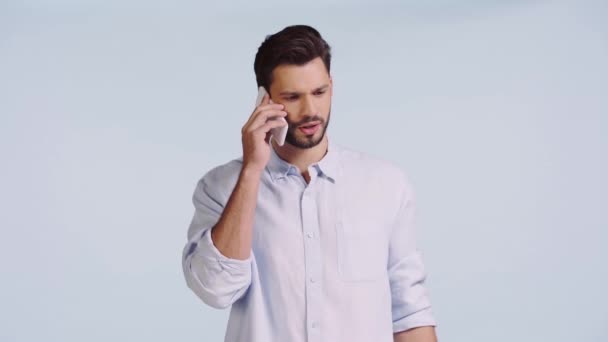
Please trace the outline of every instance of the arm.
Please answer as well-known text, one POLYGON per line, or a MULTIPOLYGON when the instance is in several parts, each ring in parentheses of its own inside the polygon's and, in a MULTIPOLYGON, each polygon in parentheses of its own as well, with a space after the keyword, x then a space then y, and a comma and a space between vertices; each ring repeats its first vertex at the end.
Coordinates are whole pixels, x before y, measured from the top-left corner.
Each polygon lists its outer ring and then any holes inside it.
POLYGON ((240 174, 239 179, 234 190, 218 223, 213 228, 211 232, 211 238, 218 249, 221 253, 229 258, 244 260, 249 259, 252 242, 252 229, 254 220, 258 191, 261 175, 261 171, 243 168, 240 174))
POLYGON ((422 327, 418 327, 410 329, 406 331, 399 332, 394 334, 394 342, 437 342, 437 338, 435 332, 435 328, 432 326, 426 326, 422 327))
POLYGON ((431 308, 428 292, 425 286, 426 274, 420 251, 416 248, 415 225, 414 219, 415 213, 414 193, 405 174, 401 173, 397 184, 400 190, 399 208, 398 208, 392 229, 389 250, 389 262, 388 267, 392 301, 392 311, 394 340, 402 342, 436 342, 435 329, 436 323, 431 308))
POLYGON ((260 176, 259 172, 251 172, 246 168, 242 168, 239 178, 224 208, 220 189, 228 187, 215 171, 207 173, 198 183, 193 196, 195 211, 188 233, 189 240, 184 249, 182 260, 184 274, 189 288, 205 303, 216 308, 227 308, 245 293, 251 282, 251 269, 252 255, 251 250, 252 228, 260 176))
POLYGON ((254 257, 252 250, 252 233, 259 186, 262 174, 271 156, 270 135, 273 128, 286 125, 285 120, 268 120, 272 117, 283 117, 287 115, 282 104, 274 104, 267 93, 242 128, 243 161, 236 184, 227 185, 222 176, 224 169, 215 169, 205 175, 198 184, 193 199, 196 211, 188 232, 189 241, 183 252, 182 262, 187 284, 205 303, 217 308, 226 308, 243 296, 251 284, 252 261, 254 257), (220 194, 219 190, 230 187, 232 191, 227 202, 220 194))

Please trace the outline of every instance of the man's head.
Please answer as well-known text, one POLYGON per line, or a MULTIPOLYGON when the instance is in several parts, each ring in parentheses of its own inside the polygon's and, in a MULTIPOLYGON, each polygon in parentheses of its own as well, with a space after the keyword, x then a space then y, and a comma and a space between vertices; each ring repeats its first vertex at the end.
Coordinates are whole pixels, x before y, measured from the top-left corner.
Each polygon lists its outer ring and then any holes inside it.
POLYGON ((331 107, 331 98, 333 91, 333 82, 330 74, 331 48, 314 28, 304 25, 287 26, 280 32, 267 36, 259 48, 255 58, 254 69, 258 86, 263 86, 268 92, 273 102, 283 104, 288 114, 285 118, 289 125, 286 142, 296 147, 304 149, 314 147, 322 141, 329 123, 331 107), (315 122, 321 122, 314 135, 307 133, 300 127, 315 122))

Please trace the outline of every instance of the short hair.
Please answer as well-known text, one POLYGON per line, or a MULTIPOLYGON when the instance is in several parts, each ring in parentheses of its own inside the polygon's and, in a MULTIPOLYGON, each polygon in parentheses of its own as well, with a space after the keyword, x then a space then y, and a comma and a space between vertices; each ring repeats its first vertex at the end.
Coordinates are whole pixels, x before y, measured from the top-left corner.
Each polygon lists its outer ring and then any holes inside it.
POLYGON ((316 29, 310 26, 304 25, 291 25, 276 33, 267 36, 258 49, 255 57, 254 66, 254 70, 258 87, 263 86, 269 93, 272 80, 272 73, 275 68, 280 65, 303 65, 318 57, 322 59, 328 73, 330 72, 331 54, 331 48, 316 29))

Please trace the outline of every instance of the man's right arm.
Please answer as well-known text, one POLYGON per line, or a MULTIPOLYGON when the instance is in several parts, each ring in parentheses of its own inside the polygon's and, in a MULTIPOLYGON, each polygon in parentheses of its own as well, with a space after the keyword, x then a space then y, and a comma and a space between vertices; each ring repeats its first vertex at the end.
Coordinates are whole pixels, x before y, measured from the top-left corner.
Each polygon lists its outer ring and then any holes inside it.
POLYGON ((252 256, 251 251, 252 231, 261 172, 244 167, 241 171, 236 184, 224 208, 219 191, 222 184, 210 180, 213 173, 209 173, 199 181, 193 196, 195 211, 189 230, 189 240, 184 249, 182 261, 185 278, 188 285, 203 302, 215 308, 227 308, 242 296, 248 288, 251 282, 251 268, 252 256))
POLYGON ((211 232, 211 239, 218 250, 226 257, 235 259, 244 260, 249 259, 252 242, 252 229, 257 201, 257 197, 261 175, 261 171, 243 168, 239 176, 239 178, 234 190, 219 221, 213 228, 211 232))
POLYGON ((199 182, 193 196, 193 202, 196 209, 188 233, 188 242, 183 250, 182 265, 188 286, 208 305, 218 308, 226 308, 243 296, 251 284, 252 242, 252 233, 259 187, 261 176, 271 156, 270 136, 273 128, 287 125, 286 120, 270 120, 277 117, 286 117, 283 104, 274 104, 267 93, 252 113, 242 129, 243 160, 238 179, 235 184, 225 184, 221 176, 222 172, 208 172, 199 182), (222 194, 222 190, 228 187, 233 188, 228 200, 222 194))

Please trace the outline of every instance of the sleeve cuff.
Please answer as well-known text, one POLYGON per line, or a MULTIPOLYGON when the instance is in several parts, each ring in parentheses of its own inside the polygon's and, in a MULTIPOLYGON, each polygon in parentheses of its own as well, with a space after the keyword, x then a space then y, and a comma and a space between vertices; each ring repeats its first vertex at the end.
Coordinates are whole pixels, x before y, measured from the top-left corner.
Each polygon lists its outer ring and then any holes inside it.
POLYGON ((217 260, 222 269, 232 274, 237 273, 242 273, 246 271, 251 267, 252 253, 250 253, 249 257, 243 260, 231 258, 227 257, 220 252, 216 247, 213 242, 211 238, 211 229, 207 229, 203 234, 201 238, 201 241, 204 247, 200 249, 200 253, 206 258, 217 260))
POLYGON ((393 332, 395 333, 408 330, 413 328, 425 326, 437 326, 436 321, 432 312, 431 307, 421 310, 393 322, 393 332))

